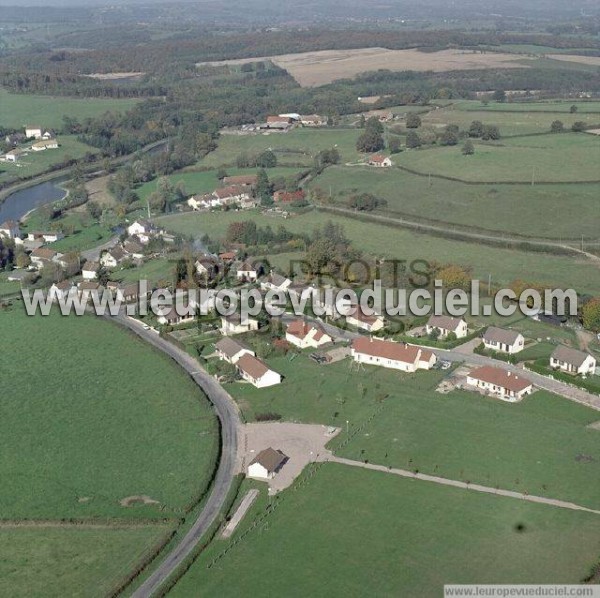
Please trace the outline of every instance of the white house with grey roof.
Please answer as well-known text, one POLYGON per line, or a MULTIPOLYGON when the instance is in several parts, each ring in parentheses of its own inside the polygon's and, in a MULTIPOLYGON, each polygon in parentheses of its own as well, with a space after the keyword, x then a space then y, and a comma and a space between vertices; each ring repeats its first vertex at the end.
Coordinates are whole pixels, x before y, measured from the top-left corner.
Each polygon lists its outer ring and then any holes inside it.
POLYGON ((591 355, 587 353, 561 345, 554 350, 550 358, 550 365, 551 367, 568 373, 590 375, 594 374, 597 364, 596 359, 591 355))
POLYGON ((281 451, 269 447, 258 453, 254 459, 250 463, 248 469, 248 477, 262 479, 272 479, 289 458, 281 451))
POLYGON ((216 351, 220 358, 232 364, 236 364, 241 357, 247 354, 255 357, 255 352, 245 344, 230 338, 226 337, 216 343, 215 346, 216 351))
POLYGON ((510 354, 516 354, 524 349, 525 340, 522 334, 516 331, 508 330, 495 327, 488 327, 482 338, 485 348, 495 351, 510 354))

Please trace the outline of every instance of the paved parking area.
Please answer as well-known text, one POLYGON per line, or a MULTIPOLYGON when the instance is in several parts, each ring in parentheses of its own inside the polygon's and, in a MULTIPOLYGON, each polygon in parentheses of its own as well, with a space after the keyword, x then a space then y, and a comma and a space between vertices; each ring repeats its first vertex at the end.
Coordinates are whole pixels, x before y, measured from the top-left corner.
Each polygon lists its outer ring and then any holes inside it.
POLYGON ((243 426, 243 442, 240 469, 246 473, 249 464, 259 452, 269 447, 281 451, 289 458, 272 480, 264 480, 269 486, 270 493, 277 493, 290 485, 308 463, 323 459, 331 454, 329 450, 325 449, 325 445, 339 432, 339 428, 332 428, 327 426, 289 423, 251 423, 243 426))

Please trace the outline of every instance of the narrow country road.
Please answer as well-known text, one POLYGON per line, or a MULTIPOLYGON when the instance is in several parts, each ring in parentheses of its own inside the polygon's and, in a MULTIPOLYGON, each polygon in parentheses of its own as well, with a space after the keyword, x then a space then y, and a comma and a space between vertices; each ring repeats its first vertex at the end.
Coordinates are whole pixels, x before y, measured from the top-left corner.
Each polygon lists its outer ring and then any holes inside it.
POLYGON ((103 316, 129 329, 144 340, 170 357, 185 370, 202 390, 213 405, 221 424, 221 450, 219 466, 210 495, 200 515, 180 542, 138 589, 131 595, 135 598, 148 598, 158 589, 191 552, 201 538, 218 516, 230 490, 237 466, 237 452, 242 430, 238 407, 229 394, 189 355, 162 338, 152 330, 147 330, 138 322, 121 314, 117 316, 103 316))
POLYGON ((103 251, 113 248, 117 244, 119 240, 119 236, 115 236, 110 239, 104 243, 95 247, 81 252, 81 257, 87 261, 96 262, 98 261, 103 251))

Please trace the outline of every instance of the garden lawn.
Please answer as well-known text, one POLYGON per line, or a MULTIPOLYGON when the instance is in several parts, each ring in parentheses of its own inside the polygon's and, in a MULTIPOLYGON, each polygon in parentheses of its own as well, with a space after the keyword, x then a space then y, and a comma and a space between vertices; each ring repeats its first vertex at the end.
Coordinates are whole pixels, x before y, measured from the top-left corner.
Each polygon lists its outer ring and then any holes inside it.
POLYGON ((45 519, 119 517, 128 518, 154 518, 179 517, 185 507, 204 491, 210 479, 218 445, 217 424, 209 403, 193 382, 172 362, 129 333, 107 321, 90 316, 62 317, 54 311, 50 317, 27 317, 19 302, 11 309, 0 312, 0 326, 4 343, 11 349, 0 353, 0 371, 2 375, 2 413, 0 431, 4 447, 0 455, 0 510, 3 518, 45 519), (160 504, 120 506, 121 498, 146 495, 160 504))
MULTIPOLYGON (((300 597, 309 596, 418 596, 424 598, 439 598, 446 583, 579 583, 597 562, 600 549, 600 516, 571 511, 406 479, 383 473, 358 469, 336 464, 324 464, 308 482, 296 491, 285 490, 274 512, 211 567, 206 566, 231 543, 218 540, 196 562, 171 592, 174 598, 190 598, 199 594, 225 596, 260 595, 300 597)), ((265 500, 255 502, 252 514, 257 515, 265 506, 265 500)))

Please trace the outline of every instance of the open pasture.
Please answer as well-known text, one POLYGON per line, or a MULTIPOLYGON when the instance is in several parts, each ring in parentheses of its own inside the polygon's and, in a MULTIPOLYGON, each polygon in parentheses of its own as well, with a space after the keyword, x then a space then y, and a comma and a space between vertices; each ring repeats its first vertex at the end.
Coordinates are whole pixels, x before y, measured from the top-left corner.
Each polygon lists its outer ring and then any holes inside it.
MULTIPOLYGON (((170 593, 175 598, 198 596, 199 587, 206 595, 237 596, 244 594, 301 596, 356 596, 360 595, 440 597, 445 583, 557 583, 580 583, 597 561, 600 544, 600 517, 591 514, 575 512, 400 478, 392 475, 334 464, 324 464, 308 482, 296 491, 285 490, 276 510, 211 567, 206 567, 230 544, 224 540, 215 541, 170 593)), ((264 513, 264 499, 256 502, 247 518, 264 513)), ((243 530, 251 524, 243 521, 243 530)))
POLYGON ((492 144, 476 143, 474 155, 464 156, 461 151, 461 146, 443 147, 404 152, 396 157, 396 163, 425 175, 431 174, 457 178, 471 182, 517 182, 521 183, 550 182, 583 182, 598 181, 600 177, 597 166, 600 162, 600 140, 597 136, 571 133, 507 139, 492 144))
POLYGON ((179 517, 185 507, 205 489, 210 477, 218 442, 216 420, 208 402, 195 385, 170 361, 136 338, 107 321, 90 316, 61 317, 56 311, 47 317, 27 317, 19 302, 10 309, 0 312, 0 324, 4 341, 12 349, 0 355, 3 388, 0 433, 4 446, 0 460, 0 473, 4 481, 0 488, 0 507, 3 519, 114 518, 152 518, 179 517), (146 496, 155 502, 131 501, 131 507, 120 503, 124 498, 146 496))

